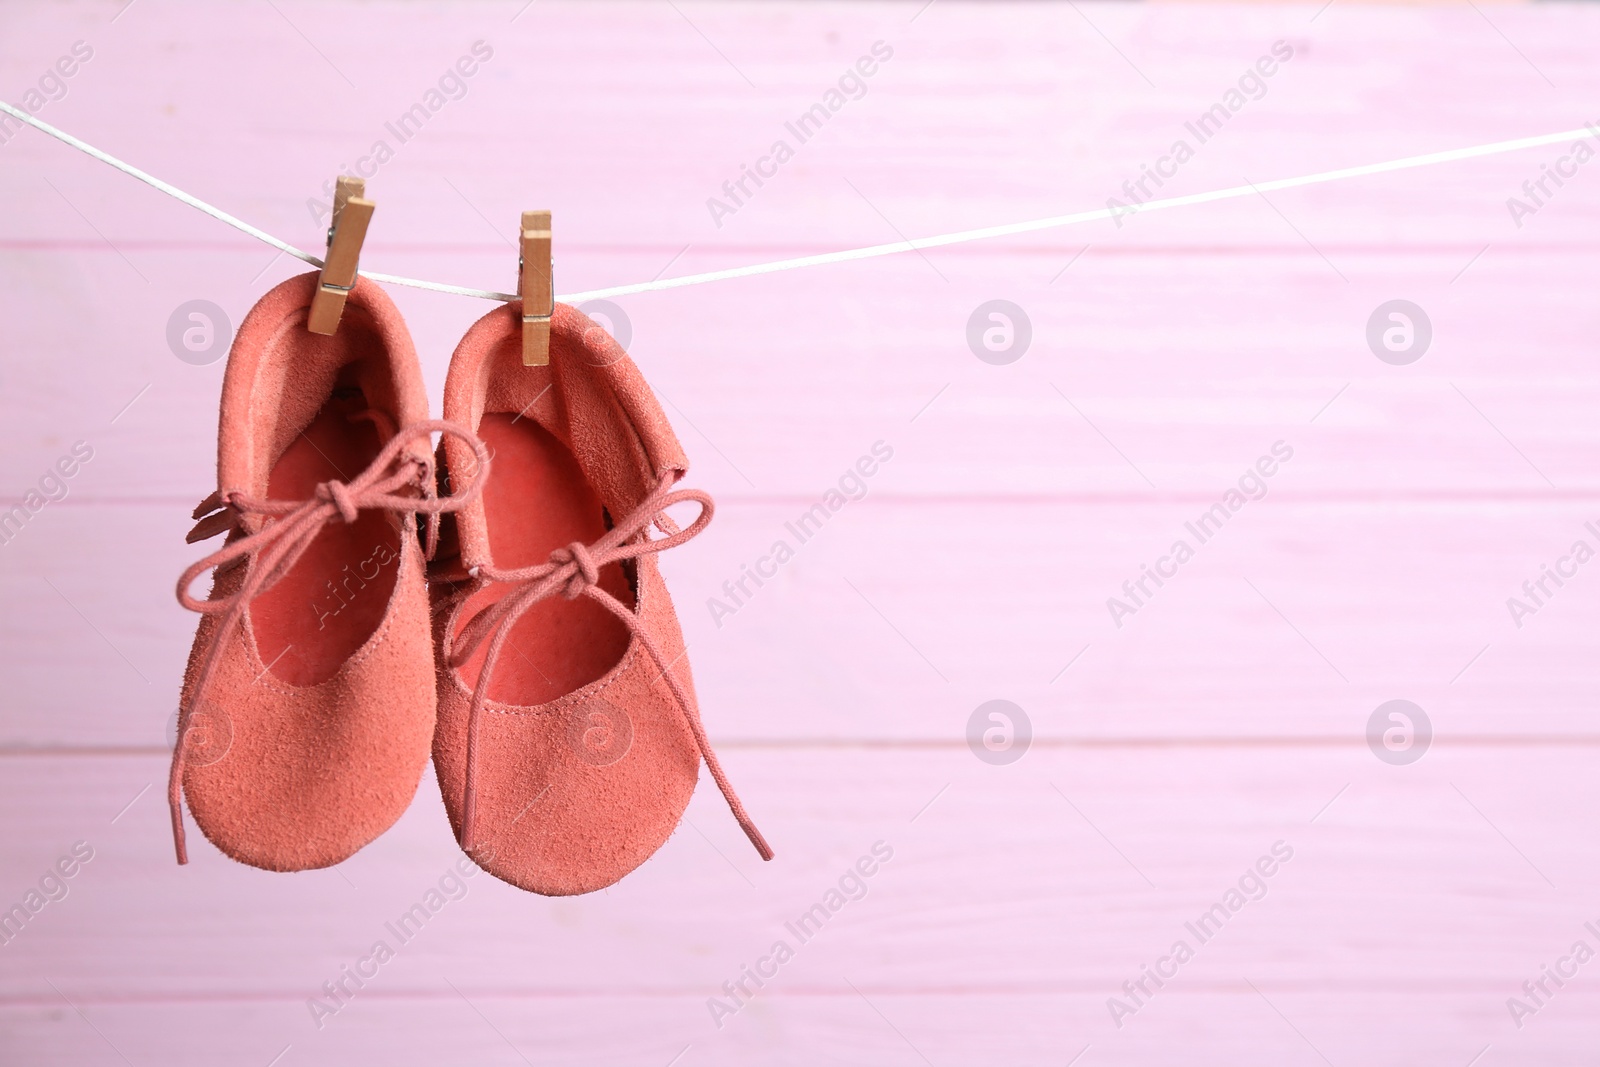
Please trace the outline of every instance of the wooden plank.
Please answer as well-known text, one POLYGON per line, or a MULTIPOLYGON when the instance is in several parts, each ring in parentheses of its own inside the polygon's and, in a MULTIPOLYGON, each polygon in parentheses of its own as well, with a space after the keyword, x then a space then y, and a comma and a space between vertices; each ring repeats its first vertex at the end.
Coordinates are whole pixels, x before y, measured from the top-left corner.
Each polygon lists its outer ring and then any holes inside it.
MULTIPOLYGON (((738 850, 739 833, 706 789, 684 828, 649 865, 608 892, 574 900, 537 900, 485 877, 468 880, 320 1032, 305 1002, 322 982, 394 935, 384 926, 439 884, 457 858, 431 782, 396 829, 337 870, 278 876, 233 865, 203 845, 188 869, 169 864, 158 759, 6 759, 0 840, 7 872, 44 871, 77 839, 95 848, 64 899, 49 905, 4 948, 0 1003, 19 1034, 63 1032, 51 981, 120 1041, 165 1043, 150 1021, 177 1007, 195 1014, 203 1034, 240 1020, 271 1057, 282 1045, 379 1041, 365 1028, 382 1023, 427 1042, 468 1001, 548 1052, 577 1054, 583 1035, 524 1031, 557 1012, 591 1019, 604 1003, 635 1003, 652 1024, 587 1038, 602 1057, 638 1049, 643 1035, 746 1055, 798 1047, 819 1055, 874 1016, 847 1010, 854 986, 940 1050, 985 1038, 977 1019, 1002 1000, 1055 1006, 1015 1016, 1009 1039, 1026 1062, 1091 1042, 1143 1063, 1175 1041, 1252 1032, 1276 1042, 1251 981, 1341 1063, 1379 1039, 1357 1025, 1386 998, 1419 996, 1475 1043, 1520 1041, 1504 999, 1586 931, 1595 874, 1568 843, 1597 799, 1586 753, 1555 746, 1511 752, 1440 749, 1408 768, 1389 767, 1360 751, 1030 753, 1011 767, 986 767, 966 752, 734 752, 729 767, 781 853, 769 866, 738 850), (770 990, 719 1032, 705 1000, 783 937, 797 943, 770 990), (893 852, 852 901, 803 944, 786 928, 880 839, 893 852), (1116 1027, 1105 1002, 1177 939, 1188 938, 1197 955, 1146 1007, 1116 1027), (1186 928, 1281 839, 1293 854, 1206 944, 1186 928), (1533 777, 1547 784, 1537 797, 1517 784, 1533 777), (248 916, 215 902, 250 900, 248 916)), ((1592 1006, 1593 991, 1574 984, 1528 1036, 1568 1033, 1592 1006)), ((1382 1031, 1409 1051, 1450 1046, 1436 1027, 1395 1026, 1382 1031)))
MULTIPOLYGON (((282 1062, 336 1065, 367 1057, 390 1063, 465 1063, 578 1062, 619 1067, 641 1063, 743 1064, 772 1061, 905 1065, 1002 1061, 1022 1065, 1061 1064, 1082 1053, 1079 1063, 1142 1067, 1170 1063, 1173 1048, 1186 1046, 1219 1063, 1263 1059, 1287 1063, 1352 1062, 1397 1067, 1418 1062, 1468 1062, 1486 1046, 1544 1064, 1577 1067, 1596 1004, 1589 990, 1566 991, 1520 1033, 1490 1006, 1465 1009, 1429 989, 1392 989, 1369 993, 1306 993, 1264 986, 1270 1005, 1244 984, 1219 992, 1174 992, 1134 1028, 1105 1034, 1086 1013, 1063 1007, 1061 996, 1023 993, 909 996, 859 983, 861 994, 776 995, 749 1008, 720 1032, 706 1026, 704 1001, 692 997, 568 996, 549 1000, 471 992, 463 999, 375 998, 356 1002, 322 1031, 307 1034, 294 1006, 228 1003, 89 1004, 84 1014, 136 1063, 156 1059, 182 1067, 218 1061, 265 1063, 288 1048, 282 1062), (205 1040, 174 1041, 172 1034, 191 1034, 204 1024, 205 1040), (1418 1021, 1449 1017, 1451 1027, 1418 1025, 1418 1021), (1296 1029, 1316 1043, 1309 1048, 1296 1029)), ((58 998, 56 1007, 0 1009, 0 1022, 18 1062, 48 1061, 69 1067, 104 1063, 116 1053, 58 998)))
MULTIPOLYGON (((899 260, 845 266, 804 276, 812 306, 828 309, 804 332, 780 327, 801 311, 785 275, 624 299, 635 354, 694 460, 693 478, 726 498, 815 495, 879 439, 895 448, 894 491, 921 494, 1122 494, 1129 499, 1212 492, 1279 439, 1301 450, 1297 492, 1596 494, 1594 408, 1600 392, 1582 364, 1596 322, 1581 304, 1594 251, 1491 251, 1452 287, 1450 280, 1474 253, 1344 257, 1361 290, 1352 293, 1311 253, 1111 257, 1092 250, 1052 287, 1049 280, 1082 246, 1043 259, 1016 254, 943 263, 949 287, 918 261, 920 276, 899 260), (1437 337, 1430 352, 1409 368, 1380 363, 1364 340, 1368 315, 1399 292, 1430 310, 1437 337), (1028 310, 1035 335, 1029 352, 1009 367, 984 364, 969 350, 965 331, 972 311, 999 291, 1028 310), (1526 319, 1504 317, 1499 293, 1529 286, 1526 319)), ((15 473, 0 488, 8 506, 74 441, 85 440, 98 454, 71 488, 83 499, 162 499, 190 508, 214 480, 215 410, 223 362, 197 367, 176 359, 165 338, 171 316, 190 299, 212 300, 236 327, 266 284, 248 284, 270 256, 132 252, 152 276, 175 272, 153 299, 116 256, 34 252, 0 255, 8 286, 1 298, 22 323, 0 408, 16 434, 15 473), (147 342, 129 351, 102 340, 119 318, 147 342), (108 295, 69 312, 64 300, 87 285, 108 295), (29 309, 61 307, 55 327, 29 309), (80 397, 83 374, 96 375, 94 394, 80 397)), ((486 304, 397 290, 433 390, 441 389, 450 350, 486 304)), ((429 275, 431 263, 504 265, 504 248, 475 256, 417 257, 391 266, 429 275)), ((562 254, 564 272, 603 257, 562 254)))
MULTIPOLYGON (((663 559, 689 645, 697 685, 713 737, 749 740, 904 740, 957 742, 973 707, 997 696, 1020 702, 1042 735, 1056 738, 1358 738, 1367 716, 1381 702, 1403 696, 1429 708, 1442 733, 1464 738, 1596 735, 1590 710, 1600 694, 1587 649, 1600 609, 1600 589, 1584 567, 1560 589, 1541 576, 1580 540, 1599 546, 1600 513, 1584 503, 1317 503, 1268 495, 1246 505, 1203 545, 1188 528, 1206 511, 1207 499, 1158 503, 945 502, 889 495, 887 485, 825 519, 797 527, 812 502, 724 505, 704 536, 663 559), (1179 538, 1196 554, 1130 614, 1107 603, 1135 606, 1123 587, 1169 556, 1179 538), (1550 597, 1532 614, 1512 618, 1509 598, 1533 606, 1522 585, 1543 579, 1550 597), (757 587, 750 568, 772 569, 772 547, 782 539, 795 557, 757 587)), ((17 702, 0 733, 3 746, 163 746, 195 623, 172 599, 172 578, 196 553, 180 539, 190 520, 174 505, 78 505, 70 498, 39 513, 0 553, 0 600, 31 607, 0 618, 0 645, 12 652, 7 681, 17 702), (129 545, 138 545, 139 567, 126 566, 129 545)), ((1292 461, 1280 474, 1286 496, 1297 474, 1292 461)), ((875 477, 896 478, 898 455, 875 477)))

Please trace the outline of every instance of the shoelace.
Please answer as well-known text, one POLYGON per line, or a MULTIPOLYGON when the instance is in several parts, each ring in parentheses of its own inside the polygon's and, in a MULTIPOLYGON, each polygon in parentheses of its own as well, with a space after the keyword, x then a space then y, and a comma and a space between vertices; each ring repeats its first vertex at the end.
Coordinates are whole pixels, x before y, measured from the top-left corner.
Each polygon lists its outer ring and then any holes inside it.
POLYGON ((467 505, 481 493, 490 461, 487 449, 476 436, 453 422, 434 420, 413 424, 394 433, 367 469, 349 482, 331 481, 318 484, 312 498, 302 501, 257 500, 239 491, 215 492, 195 510, 196 526, 187 538, 192 543, 236 527, 241 516, 251 514, 270 519, 256 533, 240 538, 189 567, 178 580, 177 598, 184 607, 199 613, 221 615, 191 698, 181 717, 168 786, 168 798, 178 863, 187 863, 185 832, 182 815, 182 784, 193 711, 200 706, 228 644, 251 601, 284 578, 326 525, 336 520, 353 524, 362 510, 385 509, 404 514, 428 515, 427 555, 431 557, 437 543, 439 516, 467 505), (436 431, 470 443, 477 456, 476 476, 466 488, 442 499, 436 495, 432 458, 401 454, 407 445, 436 431), (250 556, 247 574, 236 594, 202 601, 191 596, 188 589, 205 571, 223 567, 250 556), (419 490, 420 495, 400 495, 407 489, 419 490))
POLYGON ((452 651, 451 664, 459 669, 487 638, 488 647, 469 710, 461 848, 470 855, 477 846, 476 819, 477 736, 489 682, 500 654, 516 622, 535 604, 558 592, 570 601, 584 595, 600 604, 622 621, 648 653, 668 685, 701 756, 738 823, 764 861, 773 859, 773 852, 735 794, 706 735, 696 707, 635 613, 598 585, 601 567, 679 546, 701 532, 709 522, 715 507, 711 497, 701 490, 672 490, 674 476, 669 473, 632 513, 589 546, 576 541, 551 553, 547 562, 526 568, 502 570, 484 564, 471 572, 475 579, 515 584, 505 596, 476 614, 461 632, 452 651), (694 523, 680 529, 666 514, 667 509, 690 500, 701 506, 694 523), (654 523, 668 536, 652 540, 646 533, 654 523))

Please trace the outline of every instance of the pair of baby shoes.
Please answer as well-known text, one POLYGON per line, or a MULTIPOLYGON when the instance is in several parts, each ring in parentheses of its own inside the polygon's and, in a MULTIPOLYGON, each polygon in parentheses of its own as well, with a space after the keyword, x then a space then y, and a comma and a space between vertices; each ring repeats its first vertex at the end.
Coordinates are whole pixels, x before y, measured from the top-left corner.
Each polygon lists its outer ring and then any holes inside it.
POLYGON ((656 399, 621 346, 578 310, 558 304, 552 317, 549 366, 522 365, 520 307, 500 306, 473 325, 456 349, 447 375, 443 420, 432 420, 414 347, 394 303, 370 280, 356 282, 335 335, 313 335, 305 325, 318 277, 314 272, 279 284, 250 311, 231 348, 221 398, 217 491, 199 506, 191 542, 227 533, 223 547, 182 574, 178 600, 202 616, 185 676, 168 792, 179 863, 186 862, 182 800, 205 836, 229 857, 266 870, 293 871, 336 865, 388 829, 411 803, 430 753, 450 822, 462 849, 484 870, 518 887, 550 896, 590 892, 612 884, 647 859, 672 834, 692 794, 702 759, 762 858, 773 855, 725 779, 700 720, 679 626, 654 556, 699 534, 713 514, 708 494, 674 488, 688 462, 656 399), (195 598, 190 587, 205 571, 216 571, 208 599, 195 598), (680 504, 699 508, 684 527, 667 513, 680 504))

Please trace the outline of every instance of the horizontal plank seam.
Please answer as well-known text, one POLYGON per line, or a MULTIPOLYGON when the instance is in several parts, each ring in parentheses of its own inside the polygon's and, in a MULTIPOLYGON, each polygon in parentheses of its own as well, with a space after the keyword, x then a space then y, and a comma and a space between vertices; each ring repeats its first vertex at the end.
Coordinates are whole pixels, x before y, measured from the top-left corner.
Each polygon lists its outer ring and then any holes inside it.
MULTIPOLYGON (((1369 746, 1364 736, 1328 735, 1286 736, 1067 738, 1033 737, 1029 745, 1039 749, 1272 748, 1300 749, 1321 748, 1362 750, 1369 746)), ((929 750, 960 751, 969 748, 966 739, 926 738, 745 738, 717 739, 718 749, 775 750, 929 750)), ((1600 747, 1600 734, 1480 735, 1435 736, 1431 743, 1433 749, 1472 748, 1532 748, 1574 746, 1600 747)), ((169 757, 172 751, 165 746, 141 745, 58 746, 0 745, 0 759, 120 757, 169 757)))
MULTIPOLYGON (((708 989, 702 986, 648 987, 617 987, 597 986, 564 988, 510 987, 454 990, 410 989, 362 989, 363 1001, 458 1000, 463 993, 474 999, 561 999, 633 997, 644 999, 705 998, 708 989)), ((1103 978, 1070 981, 952 985, 860 985, 861 992, 908 997, 1103 994, 1126 975, 1109 973, 1103 978)), ((1468 992, 1490 994, 1505 987, 1502 979, 1452 979, 1403 981, 1291 980, 1263 980, 1257 983, 1277 992, 1319 994, 1334 992, 1371 993, 1468 992)), ((214 992, 186 991, 151 994, 88 992, 72 990, 72 1002, 79 1005, 304 1002, 306 990, 214 992)), ((1196 980, 1164 993, 1168 997, 1221 993, 1257 996, 1250 985, 1242 981, 1196 980)), ((859 994, 849 987, 815 986, 791 986, 762 991, 762 998, 856 998, 859 994)), ((53 993, 0 995, 0 1008, 60 1007, 61 998, 53 993)))

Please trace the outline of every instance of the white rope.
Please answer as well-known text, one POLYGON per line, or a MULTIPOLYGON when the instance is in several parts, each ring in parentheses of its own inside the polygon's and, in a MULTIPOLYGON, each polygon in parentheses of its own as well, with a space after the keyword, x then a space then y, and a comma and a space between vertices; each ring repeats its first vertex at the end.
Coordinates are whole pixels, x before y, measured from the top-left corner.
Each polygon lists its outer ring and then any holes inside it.
MULTIPOLYGON (((1514 152, 1600 134, 1593 127, 1486 144, 1201 193, 1146 201, 1141 204, 1094 210, 917 239, 556 296, 557 300, 568 303, 667 289, 875 257, 1111 219, 1117 216, 1188 206, 1309 185, 1514 152)), ((285 253, 318 267, 324 262, 0 100, 0 110, 285 253)), ((458 295, 501 301, 517 300, 517 295, 418 280, 368 271, 359 272, 372 280, 458 295)))
MULTIPOLYGON (((115 157, 0 100, 0 110, 97 159, 283 252, 314 266, 321 267, 325 263, 322 259, 305 252, 115 157)), ((361 274, 374 280, 452 294, 501 301, 518 300, 516 295, 431 282, 360 270, 361 274)))
POLYGON ((658 290, 861 259, 1110 219, 1116 216, 1168 209, 1350 178, 1493 155, 1567 141, 1599 134, 1587 128, 1417 156, 1297 177, 1273 180, 1222 190, 1146 201, 1142 204, 1096 210, 793 259, 589 291, 560 299, 572 302, 658 290))
MULTIPOLYGON (((357 273, 375 281, 401 285, 449 294, 507 302, 519 300, 520 295, 406 278, 382 273, 362 270, 357 273)), ((558 297, 556 299, 570 302, 570 298, 558 297)))
POLYGON ((308 263, 321 266, 322 261, 160 180, 0 100, 0 110, 123 172, 128 174, 165 193, 255 238, 308 263))

